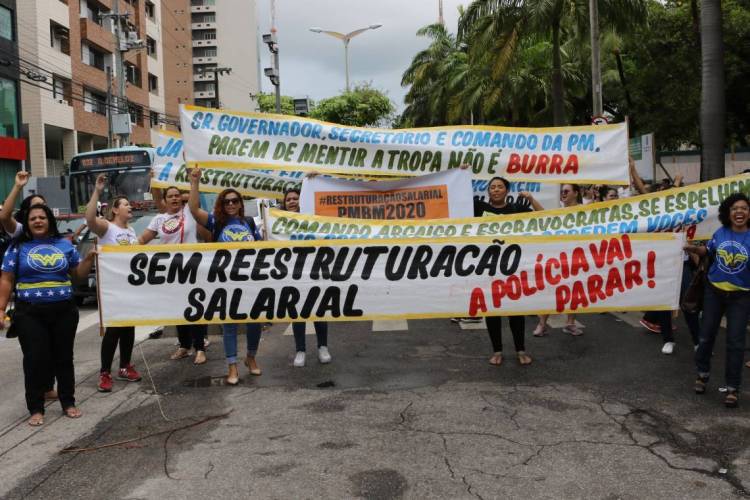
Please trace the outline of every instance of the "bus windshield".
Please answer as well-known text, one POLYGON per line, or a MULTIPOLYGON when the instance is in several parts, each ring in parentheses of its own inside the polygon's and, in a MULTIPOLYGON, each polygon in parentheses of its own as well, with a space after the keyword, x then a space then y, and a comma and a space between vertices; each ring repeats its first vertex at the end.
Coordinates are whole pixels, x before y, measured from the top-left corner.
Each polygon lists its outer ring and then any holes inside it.
POLYGON ((152 152, 145 148, 123 148, 118 149, 99 151, 76 156, 71 160, 70 183, 71 203, 73 210, 80 214, 84 213, 86 205, 94 188, 96 177, 102 173, 107 176, 107 184, 101 198, 102 206, 107 205, 115 196, 126 196, 135 212, 152 212, 156 208, 149 189, 152 158, 152 152))

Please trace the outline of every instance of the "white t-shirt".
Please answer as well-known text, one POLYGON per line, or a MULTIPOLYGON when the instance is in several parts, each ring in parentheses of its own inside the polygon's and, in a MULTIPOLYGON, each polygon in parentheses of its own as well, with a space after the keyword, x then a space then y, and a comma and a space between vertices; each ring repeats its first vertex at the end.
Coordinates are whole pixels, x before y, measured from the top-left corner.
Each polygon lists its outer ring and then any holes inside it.
POLYGON ((188 243, 197 243, 197 227, 196 222, 187 206, 184 206, 181 211, 174 214, 162 213, 156 215, 149 224, 148 229, 158 233, 161 244, 188 243))
POLYGON ((99 240, 99 244, 104 245, 132 245, 137 244, 138 240, 137 236, 134 230, 130 226, 124 229, 111 222, 108 222, 108 227, 106 232, 99 240))
POLYGON ((6 233, 7 234, 13 238, 18 238, 23 232, 23 226, 20 222, 16 222, 16 227, 14 232, 12 233, 5 231, 6 233))

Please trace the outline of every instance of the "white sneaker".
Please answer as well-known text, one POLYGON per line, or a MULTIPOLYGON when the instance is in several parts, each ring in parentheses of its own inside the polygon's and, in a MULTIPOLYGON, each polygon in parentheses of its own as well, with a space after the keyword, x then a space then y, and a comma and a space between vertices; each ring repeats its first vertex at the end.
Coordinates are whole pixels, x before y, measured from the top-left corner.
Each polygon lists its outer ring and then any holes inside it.
POLYGON ((675 342, 665 342, 661 350, 662 354, 669 355, 673 354, 675 346, 675 342))
POLYGON ((321 346, 318 350, 318 354, 319 362, 323 364, 326 364, 331 362, 332 358, 327 347, 325 346, 321 346))
POLYGON ((305 361, 306 353, 303 351, 298 351, 295 356, 293 364, 294 367, 304 367, 305 365, 305 361))

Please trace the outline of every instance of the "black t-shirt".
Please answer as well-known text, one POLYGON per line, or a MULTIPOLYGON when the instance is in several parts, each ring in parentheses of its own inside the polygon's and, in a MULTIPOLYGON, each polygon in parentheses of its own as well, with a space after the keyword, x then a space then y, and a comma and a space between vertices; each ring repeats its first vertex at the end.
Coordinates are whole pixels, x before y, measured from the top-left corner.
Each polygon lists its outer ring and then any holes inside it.
POLYGON ((513 204, 508 203, 501 208, 495 207, 484 201, 475 199, 474 202, 474 216, 477 217, 483 216, 491 214, 496 215, 504 215, 529 212, 533 211, 531 207, 525 205, 513 204))

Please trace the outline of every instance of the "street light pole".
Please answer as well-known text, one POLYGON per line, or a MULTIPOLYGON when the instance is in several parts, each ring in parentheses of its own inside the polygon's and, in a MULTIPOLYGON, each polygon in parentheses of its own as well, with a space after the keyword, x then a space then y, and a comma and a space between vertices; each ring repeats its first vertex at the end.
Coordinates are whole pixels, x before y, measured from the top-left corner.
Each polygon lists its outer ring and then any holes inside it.
POLYGON ((592 113, 593 117, 597 117, 602 116, 603 112, 600 52, 600 36, 599 27, 598 0, 589 0, 590 20, 591 56, 592 84, 592 100, 593 98, 592 113))
POLYGON ((310 31, 316 33, 323 33, 343 41, 345 52, 345 74, 346 90, 348 93, 350 89, 349 68, 349 63, 348 48, 350 40, 356 36, 366 31, 380 28, 383 24, 372 24, 370 26, 356 30, 346 34, 316 27, 309 28, 310 31))

